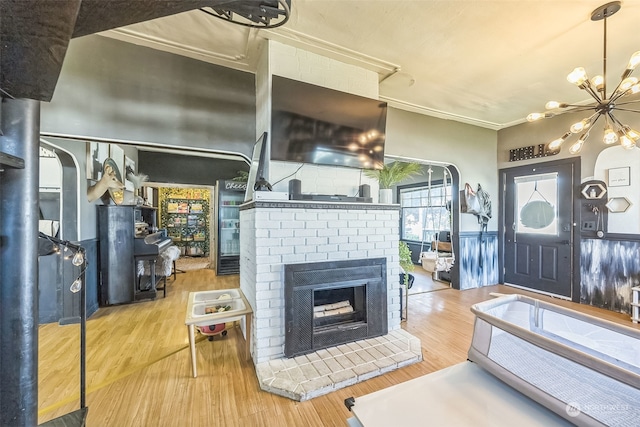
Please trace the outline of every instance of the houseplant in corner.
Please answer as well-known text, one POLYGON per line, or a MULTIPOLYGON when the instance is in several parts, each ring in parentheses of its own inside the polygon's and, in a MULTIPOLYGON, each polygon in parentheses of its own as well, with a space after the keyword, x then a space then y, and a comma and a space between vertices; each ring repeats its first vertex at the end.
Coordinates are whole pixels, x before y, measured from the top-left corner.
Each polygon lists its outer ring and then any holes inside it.
POLYGON ((406 284, 408 289, 410 289, 413 283, 414 277, 410 274, 414 269, 415 267, 411 258, 411 251, 407 243, 403 241, 399 241, 399 263, 402 270, 400 274, 400 285, 406 284))
POLYGON ((412 176, 417 175, 422 173, 422 166, 417 163, 411 163, 396 161, 384 164, 382 169, 378 170, 365 170, 365 175, 378 181, 380 190, 379 197, 379 203, 383 203, 388 204, 392 202, 392 194, 391 187, 412 176))

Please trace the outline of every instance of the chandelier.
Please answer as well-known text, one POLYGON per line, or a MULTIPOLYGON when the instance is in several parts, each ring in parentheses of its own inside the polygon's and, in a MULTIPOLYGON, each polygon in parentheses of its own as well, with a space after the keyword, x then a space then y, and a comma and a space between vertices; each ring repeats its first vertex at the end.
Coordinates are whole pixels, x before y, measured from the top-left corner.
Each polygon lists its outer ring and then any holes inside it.
POLYGON ((527 116, 527 121, 532 122, 546 118, 551 118, 560 114, 585 111, 592 112, 589 116, 571 125, 568 132, 548 144, 548 148, 552 151, 559 150, 562 144, 574 134, 580 134, 579 139, 568 148, 571 154, 578 154, 589 136, 595 123, 602 117, 604 124, 604 131, 603 142, 609 145, 619 142, 624 148, 629 149, 636 147, 636 143, 640 138, 640 133, 617 119, 614 113, 618 111, 640 112, 629 107, 632 103, 640 102, 640 99, 630 100, 624 98, 640 92, 640 85, 637 78, 630 76, 640 61, 640 51, 635 52, 631 57, 619 83, 613 91, 608 95, 606 85, 607 78, 606 73, 607 19, 621 8, 621 1, 616 1, 605 4, 594 10, 591 15, 591 21, 604 21, 603 75, 598 75, 590 79, 583 67, 576 68, 567 76, 567 80, 588 93, 595 101, 588 104, 572 104, 550 101, 545 105, 546 111, 542 113, 532 113, 527 116))

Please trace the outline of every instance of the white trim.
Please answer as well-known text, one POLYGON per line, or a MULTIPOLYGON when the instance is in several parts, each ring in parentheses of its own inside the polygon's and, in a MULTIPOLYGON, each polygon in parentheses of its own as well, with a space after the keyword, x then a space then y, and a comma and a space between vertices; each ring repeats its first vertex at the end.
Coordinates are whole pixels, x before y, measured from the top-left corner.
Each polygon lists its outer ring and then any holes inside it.
POLYGON ((230 68, 255 73, 254 67, 248 61, 247 55, 249 40, 246 41, 244 54, 234 56, 218 53, 157 37, 124 28, 120 28, 97 33, 102 36, 171 53, 214 64, 224 66, 230 68))
POLYGON ((47 132, 41 132, 41 136, 55 138, 76 140, 86 142, 101 142, 114 144, 131 145, 136 147, 140 151, 152 151, 167 152, 175 154, 191 155, 205 157, 211 157, 231 159, 238 157, 242 158, 247 164, 251 163, 249 157, 239 152, 235 152, 224 150, 214 150, 203 148, 188 146, 182 146, 170 144, 161 144, 143 141, 116 139, 111 139, 78 135, 63 134, 47 132))
MULTIPOLYGON (((82 241, 82 237, 80 231, 81 214, 80 213, 80 169, 78 161, 75 155, 67 150, 41 137, 39 139, 40 143, 44 143, 56 149, 69 155, 73 162, 76 169, 76 238, 78 242, 82 241)), ((61 200, 60 207, 61 213, 60 218, 62 219, 62 210, 65 202, 61 199, 64 197, 63 191, 60 191, 60 196, 61 200)), ((60 223, 60 234, 64 237, 63 221, 61 220, 60 223)), ((59 163, 60 163, 59 156, 55 155, 59 163)))
POLYGON ((376 72, 380 75, 379 81, 397 72, 401 69, 400 65, 394 64, 390 62, 361 53, 327 41, 284 27, 272 30, 262 30, 259 35, 265 38, 298 48, 330 58, 376 72))
POLYGON ((447 120, 451 120, 493 130, 499 130, 507 126, 506 125, 490 122, 469 117, 434 109, 416 104, 380 95, 380 100, 386 101, 389 106, 408 111, 438 118, 447 120))

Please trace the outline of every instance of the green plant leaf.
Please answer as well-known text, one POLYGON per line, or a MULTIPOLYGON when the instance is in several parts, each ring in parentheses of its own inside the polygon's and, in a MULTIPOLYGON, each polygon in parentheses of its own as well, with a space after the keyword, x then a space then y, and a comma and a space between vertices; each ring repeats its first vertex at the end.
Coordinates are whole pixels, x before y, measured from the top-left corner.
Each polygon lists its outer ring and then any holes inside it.
POLYGON ((364 170, 365 175, 378 181, 380 189, 388 189, 412 176, 423 174, 422 165, 415 163, 411 163, 395 161, 391 163, 385 164, 381 170, 364 170))

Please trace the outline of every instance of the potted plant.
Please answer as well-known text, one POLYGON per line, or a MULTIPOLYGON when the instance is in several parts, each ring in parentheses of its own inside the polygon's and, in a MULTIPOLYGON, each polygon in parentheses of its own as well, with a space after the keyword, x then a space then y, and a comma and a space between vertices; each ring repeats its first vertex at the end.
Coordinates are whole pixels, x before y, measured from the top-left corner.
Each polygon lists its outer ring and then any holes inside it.
POLYGON ((382 169, 378 170, 365 170, 365 175, 378 181, 380 191, 379 203, 392 203, 392 194, 391 187, 412 176, 417 175, 422 173, 422 166, 417 163, 412 163, 395 161, 393 162, 384 164, 382 169))
POLYGON ((410 274, 414 269, 415 267, 411 258, 411 251, 407 243, 403 241, 399 241, 399 261, 400 267, 404 271, 400 273, 400 284, 406 284, 408 289, 410 289, 413 283, 414 277, 410 274))

